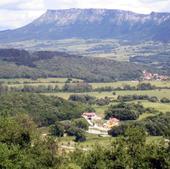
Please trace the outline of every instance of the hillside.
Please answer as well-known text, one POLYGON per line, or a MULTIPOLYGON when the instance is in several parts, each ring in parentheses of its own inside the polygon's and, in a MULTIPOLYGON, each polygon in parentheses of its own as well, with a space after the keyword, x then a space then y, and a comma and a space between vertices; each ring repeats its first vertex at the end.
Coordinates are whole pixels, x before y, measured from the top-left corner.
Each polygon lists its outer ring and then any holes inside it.
POLYGON ((81 117, 82 111, 83 113, 86 109, 88 107, 84 105, 79 103, 79 104, 67 101, 63 99, 56 97, 50 97, 38 94, 28 93, 10 93, 6 94, 0 95, 0 117, 5 116, 16 116, 16 115, 21 113, 29 115, 37 124, 39 126, 44 126, 52 124, 57 120, 68 120, 77 118, 81 117))
POLYGON ((0 49, 0 78, 18 78, 25 77, 29 78, 46 77, 58 77, 77 78, 85 80, 89 82, 95 81, 99 82, 100 81, 104 81, 104 82, 108 81, 123 80, 134 80, 140 78, 141 74, 144 69, 150 68, 142 65, 128 62, 122 62, 101 58, 93 58, 74 55, 70 55, 66 53, 58 52, 43 51, 31 52, 25 50, 11 49, 0 49))
POLYGON ((8 42, 34 39, 41 40, 49 40, 64 39, 75 38, 92 39, 103 39, 114 38, 127 40, 127 39, 135 41, 147 40, 151 40, 170 41, 170 13, 157 13, 153 12, 150 14, 139 14, 128 11, 117 10, 105 9, 67 9, 63 10, 49 10, 31 23, 23 27, 14 30, 0 31, 0 42, 8 42))

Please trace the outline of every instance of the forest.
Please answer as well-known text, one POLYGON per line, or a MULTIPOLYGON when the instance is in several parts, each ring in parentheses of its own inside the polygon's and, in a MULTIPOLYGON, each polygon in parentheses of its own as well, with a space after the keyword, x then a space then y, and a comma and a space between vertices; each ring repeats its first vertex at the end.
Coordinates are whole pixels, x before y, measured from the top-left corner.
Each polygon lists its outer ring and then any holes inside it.
POLYGON ((75 78, 79 78, 84 80, 88 82, 104 82, 120 80, 134 80, 140 78, 143 70, 147 69, 151 68, 140 64, 131 63, 126 61, 122 62, 113 60, 109 60, 105 58, 94 58, 76 55, 69 54, 62 52, 39 51, 33 52, 24 50, 14 49, 0 49, 0 78, 30 78, 35 79, 39 77, 56 77, 75 78))

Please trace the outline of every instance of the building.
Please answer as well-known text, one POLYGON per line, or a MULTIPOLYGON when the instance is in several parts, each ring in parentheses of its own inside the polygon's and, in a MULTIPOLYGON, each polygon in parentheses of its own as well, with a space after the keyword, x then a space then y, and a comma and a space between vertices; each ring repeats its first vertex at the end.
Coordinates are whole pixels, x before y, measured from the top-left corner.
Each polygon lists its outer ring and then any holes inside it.
POLYGON ((167 80, 170 78, 167 76, 157 74, 153 74, 144 70, 143 73, 143 80, 159 80, 164 81, 162 80, 167 80))
POLYGON ((97 116, 95 112, 84 112, 82 116, 86 119, 91 120, 95 119, 97 116))
POLYGON ((105 127, 110 128, 115 127, 113 126, 118 126, 120 121, 119 119, 113 117, 109 119, 104 125, 105 127))

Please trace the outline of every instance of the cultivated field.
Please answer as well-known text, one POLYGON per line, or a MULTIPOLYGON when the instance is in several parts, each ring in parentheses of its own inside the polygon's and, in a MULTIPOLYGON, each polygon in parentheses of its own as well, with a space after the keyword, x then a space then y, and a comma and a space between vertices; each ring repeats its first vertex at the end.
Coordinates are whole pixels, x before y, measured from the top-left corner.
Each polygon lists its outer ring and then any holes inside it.
MULTIPOLYGON (((159 89, 156 90, 127 90, 115 91, 116 96, 115 94, 114 96, 112 92, 95 92, 75 93, 81 95, 82 95, 86 94, 100 99, 101 98, 108 97, 112 99, 112 100, 116 100, 118 96, 130 95, 134 95, 134 94, 138 95, 142 95, 155 96, 159 99, 165 97, 170 99, 170 89, 165 89, 157 90, 159 89)), ((22 87, 27 85, 32 86, 42 86, 40 85, 47 86, 53 86, 53 87, 57 85, 61 90, 65 83, 68 79, 66 78, 48 78, 44 79, 42 78, 35 80, 29 79, 25 79, 21 78, 23 79, 0 79, 0 82, 4 82, 6 84, 10 87, 22 88, 22 87)), ((140 83, 137 81, 117 81, 119 82, 99 83, 89 83, 92 87, 94 89, 102 87, 108 87, 108 86, 116 88, 118 87, 122 87, 126 85, 135 86, 136 86, 140 83)), ((163 112, 165 112, 170 111, 170 104, 157 103, 153 103, 148 101, 140 101, 144 106, 145 107, 151 107, 163 112)), ((71 96, 69 95, 76 94, 72 92, 51 92, 49 93, 43 93, 41 94, 60 97, 67 99, 71 96)), ((157 87, 170 87, 170 81, 144 81, 141 83, 151 83, 151 84, 156 86, 157 87)), ((92 107, 94 107, 97 113, 101 116, 103 116, 104 111, 107 109, 108 105, 104 106, 99 106, 95 105, 92 107)), ((83 81, 80 79, 72 79, 72 82, 77 82, 83 81)), ((117 103, 113 103, 111 104, 115 104, 117 103)))
POLYGON ((29 50, 45 50, 58 51, 62 51, 74 54, 86 56, 91 57, 102 57, 110 59, 113 59, 121 61, 125 61, 129 60, 129 56, 133 56, 140 55, 147 56, 156 55, 161 53, 168 52, 170 51, 170 43, 166 43, 166 45, 163 43, 159 42, 147 41, 139 43, 134 42, 123 41, 115 39, 104 39, 106 40, 98 39, 90 39, 86 40, 82 39, 65 39, 63 40, 58 40, 42 41, 35 40, 19 42, 4 44, 0 44, 1 48, 7 48, 5 47, 16 48, 21 48, 29 50))

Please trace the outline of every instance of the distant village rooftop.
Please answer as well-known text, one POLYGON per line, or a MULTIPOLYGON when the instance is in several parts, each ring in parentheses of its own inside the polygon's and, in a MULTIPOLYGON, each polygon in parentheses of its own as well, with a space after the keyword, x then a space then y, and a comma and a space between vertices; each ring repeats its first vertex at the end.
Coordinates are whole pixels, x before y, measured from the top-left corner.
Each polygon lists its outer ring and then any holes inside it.
POLYGON ((169 77, 164 75, 160 75, 156 73, 154 74, 149 72, 145 70, 143 72, 143 80, 161 80, 162 81, 170 79, 169 78, 169 77))

